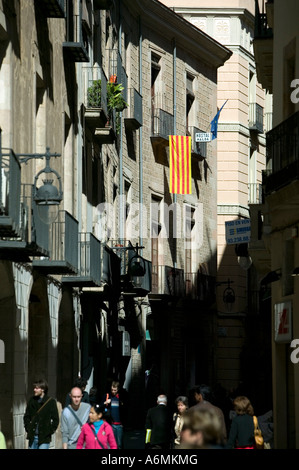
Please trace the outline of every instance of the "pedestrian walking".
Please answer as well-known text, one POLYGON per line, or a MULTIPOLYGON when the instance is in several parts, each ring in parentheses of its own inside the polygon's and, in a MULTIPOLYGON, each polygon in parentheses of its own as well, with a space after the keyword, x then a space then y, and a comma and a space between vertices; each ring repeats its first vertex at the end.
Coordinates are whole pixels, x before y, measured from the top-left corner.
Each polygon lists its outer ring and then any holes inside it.
POLYGON ((224 415, 221 409, 212 403, 212 391, 210 387, 205 384, 193 387, 194 398, 196 402, 190 409, 194 407, 202 409, 213 409, 217 414, 221 424, 222 443, 225 443, 227 439, 227 433, 224 415))
POLYGON ((105 407, 100 405, 93 405, 90 409, 89 418, 89 422, 83 425, 78 440, 76 448, 79 449, 117 449, 117 445, 112 427, 105 419, 105 407))
POLYGON ((123 428, 126 422, 127 406, 127 395, 125 390, 120 390, 120 383, 117 381, 112 381, 111 388, 110 392, 106 393, 102 400, 102 403, 105 407, 106 412, 108 413, 109 417, 113 430, 117 444, 117 446, 119 449, 123 448, 123 428))
POLYGON ((228 440, 227 443, 226 448, 249 449, 255 449, 254 428, 254 420, 253 422, 254 411, 253 407, 249 399, 245 396, 239 396, 235 398, 233 403, 236 414, 232 421, 228 440))
POLYGON ((172 418, 169 410, 167 406, 167 399, 166 395, 159 395, 157 399, 157 406, 150 408, 147 413, 145 425, 146 431, 146 443, 149 448, 154 449, 169 449, 171 446, 171 436, 172 418))
POLYGON ((177 407, 177 411, 173 414, 173 430, 172 428, 173 436, 173 447, 176 448, 180 445, 180 439, 184 418, 184 414, 188 408, 188 398, 184 396, 178 396, 175 401, 176 407, 177 407))
MULTIPOLYGON (((73 387, 78 387, 81 389, 82 393, 82 397, 81 402, 84 403, 90 403, 89 394, 86 390, 87 382, 85 379, 78 376, 74 382, 73 387)), ((65 403, 65 407, 66 407, 71 403, 70 394, 69 392, 66 397, 65 403)))
POLYGON ((63 409, 61 416, 61 423, 62 443, 63 449, 76 449, 77 442, 81 431, 82 426, 88 421, 90 409, 90 403, 82 403, 82 392, 81 388, 77 387, 73 387, 70 393, 70 398, 71 402, 68 406, 63 409))
POLYGON ((185 412, 179 448, 182 449, 223 449, 222 436, 222 423, 216 410, 212 407, 199 407, 193 406, 185 412))
POLYGON ((27 438, 29 441, 29 449, 48 449, 51 441, 52 436, 56 430, 59 424, 59 415, 56 400, 53 398, 48 396, 48 385, 46 380, 38 380, 33 384, 34 390, 34 395, 29 399, 24 416, 24 426, 27 433, 27 438))
POLYGON ((93 405, 98 403, 99 402, 98 397, 98 391, 96 387, 92 387, 89 392, 89 399, 90 405, 93 405))

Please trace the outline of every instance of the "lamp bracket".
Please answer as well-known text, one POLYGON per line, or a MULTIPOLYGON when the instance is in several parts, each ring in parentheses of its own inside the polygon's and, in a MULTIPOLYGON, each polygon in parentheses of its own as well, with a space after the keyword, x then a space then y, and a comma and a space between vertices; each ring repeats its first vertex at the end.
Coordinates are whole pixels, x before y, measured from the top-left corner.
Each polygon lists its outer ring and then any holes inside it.
POLYGON ((50 153, 50 149, 48 146, 45 153, 26 153, 16 154, 16 155, 19 159, 20 163, 26 163, 30 160, 33 159, 37 159, 46 158, 47 163, 47 167, 49 167, 49 162, 51 157, 55 157, 53 158, 59 157, 62 155, 55 152, 56 153, 50 153))

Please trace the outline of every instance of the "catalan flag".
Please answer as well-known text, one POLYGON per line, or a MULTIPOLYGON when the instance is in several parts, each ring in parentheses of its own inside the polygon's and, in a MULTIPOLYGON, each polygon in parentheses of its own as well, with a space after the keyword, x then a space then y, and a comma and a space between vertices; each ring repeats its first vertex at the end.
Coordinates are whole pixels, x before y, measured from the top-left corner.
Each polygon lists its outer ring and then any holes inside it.
POLYGON ((169 135, 169 156, 170 178, 170 193, 183 194, 191 194, 191 136, 181 136, 169 135))

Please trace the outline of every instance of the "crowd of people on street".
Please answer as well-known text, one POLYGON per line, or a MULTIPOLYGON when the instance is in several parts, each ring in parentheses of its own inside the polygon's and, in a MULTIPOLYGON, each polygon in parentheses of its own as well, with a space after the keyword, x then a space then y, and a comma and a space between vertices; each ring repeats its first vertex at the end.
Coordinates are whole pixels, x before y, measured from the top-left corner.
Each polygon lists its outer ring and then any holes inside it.
POLYGON ((261 426, 256 418, 252 404, 247 396, 236 396, 232 403, 233 408, 230 413, 231 419, 228 431, 223 411, 213 403, 213 395, 210 386, 204 384, 193 387, 191 395, 195 403, 189 408, 187 396, 178 396, 175 401, 177 408, 172 417, 167 405, 167 397, 164 393, 158 396, 156 406, 149 409, 146 418, 146 446, 150 449, 252 449, 270 449, 272 445, 273 431, 272 413, 266 413, 265 417, 260 417, 261 426), (264 438, 261 431, 262 422, 264 426, 264 438), (255 438, 257 434, 261 436, 261 441, 255 438))
MULTIPOLYGON (((188 397, 180 394, 175 400, 174 408, 169 404, 167 395, 161 391, 157 393, 155 403, 149 401, 145 416, 145 449, 220 449, 251 449, 262 448, 269 449, 273 447, 273 431, 272 412, 270 411, 257 420, 252 403, 246 395, 239 395, 234 397, 228 419, 221 408, 215 404, 213 393, 209 386, 203 384, 192 388, 188 397), (257 437, 258 433, 261 437, 261 444, 257 437)), ((87 382, 79 377, 66 397, 60 417, 56 400, 48 395, 48 385, 45 379, 34 382, 34 393, 27 404, 24 416, 24 424, 29 449, 48 449, 53 435, 60 425, 63 449, 124 449, 124 425, 127 421, 128 405, 128 395, 125 389, 121 389, 119 381, 112 381, 110 389, 99 401, 95 387, 87 393, 86 388, 87 382)), ((6 445, 4 436, 0 431, 0 448, 5 449, 6 445)))
POLYGON ((48 395, 48 383, 44 380, 40 380, 34 383, 34 394, 28 401, 24 417, 24 425, 27 436, 29 449, 48 449, 53 435, 56 431, 60 422, 63 449, 121 449, 123 444, 123 431, 122 416, 125 405, 118 381, 112 381, 111 389, 102 399, 100 403, 96 403, 97 394, 95 389, 91 389, 89 393, 85 390, 86 386, 86 381, 79 377, 67 395, 60 419, 56 400, 48 395))

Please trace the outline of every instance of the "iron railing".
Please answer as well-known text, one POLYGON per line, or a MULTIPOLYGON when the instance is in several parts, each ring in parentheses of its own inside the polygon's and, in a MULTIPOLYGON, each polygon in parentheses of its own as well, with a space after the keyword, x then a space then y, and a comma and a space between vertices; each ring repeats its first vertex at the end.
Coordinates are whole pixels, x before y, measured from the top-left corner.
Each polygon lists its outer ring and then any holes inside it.
POLYGON ((162 137, 168 141, 169 135, 173 135, 174 129, 174 116, 166 111, 163 110, 163 109, 157 108, 153 110, 152 119, 152 135, 154 136, 158 136, 162 137))
POLYGON ((102 108, 107 116, 107 78, 101 66, 95 66, 91 67, 82 67, 83 78, 83 82, 84 104, 87 108, 102 108))
POLYGON ((291 116, 266 134, 267 165, 268 170, 263 172, 263 182, 265 189, 265 193, 267 194, 288 184, 299 177, 299 112, 296 112, 291 116))
POLYGON ((82 18, 82 12, 78 15, 71 15, 67 12, 67 40, 63 43, 63 47, 70 53, 72 57, 75 62, 89 62, 89 49, 88 38, 83 35, 82 18))
POLYGON ((101 281, 101 243, 92 233, 88 232, 83 232, 79 234, 79 263, 78 276, 82 278, 87 278, 94 282, 96 285, 100 285, 101 281))
POLYGON ((185 297, 185 291, 184 270, 164 265, 160 265, 156 266, 152 265, 152 271, 154 275, 152 286, 152 292, 153 294, 174 296, 185 297))
POLYGON ((20 203, 21 193, 21 169, 20 164, 15 154, 11 149, 3 154, 0 147, 0 226, 0 236, 7 236, 20 235, 21 225, 21 207, 20 203))
POLYGON ((264 131, 264 118, 263 114, 264 110, 263 107, 258 104, 254 102, 249 104, 249 128, 252 130, 258 131, 259 133, 263 133, 264 131))
POLYGON ((138 91, 134 88, 129 88, 128 91, 127 100, 128 106, 124 111, 124 119, 125 117, 127 124, 129 120, 135 128, 139 128, 142 124, 143 117, 142 110, 142 97, 138 91))
POLYGON ((49 258, 41 260, 34 260, 33 265, 40 268, 44 268, 49 273, 77 273, 78 269, 78 221, 66 211, 59 210, 57 219, 48 227, 49 233, 48 237, 49 245, 49 258))

